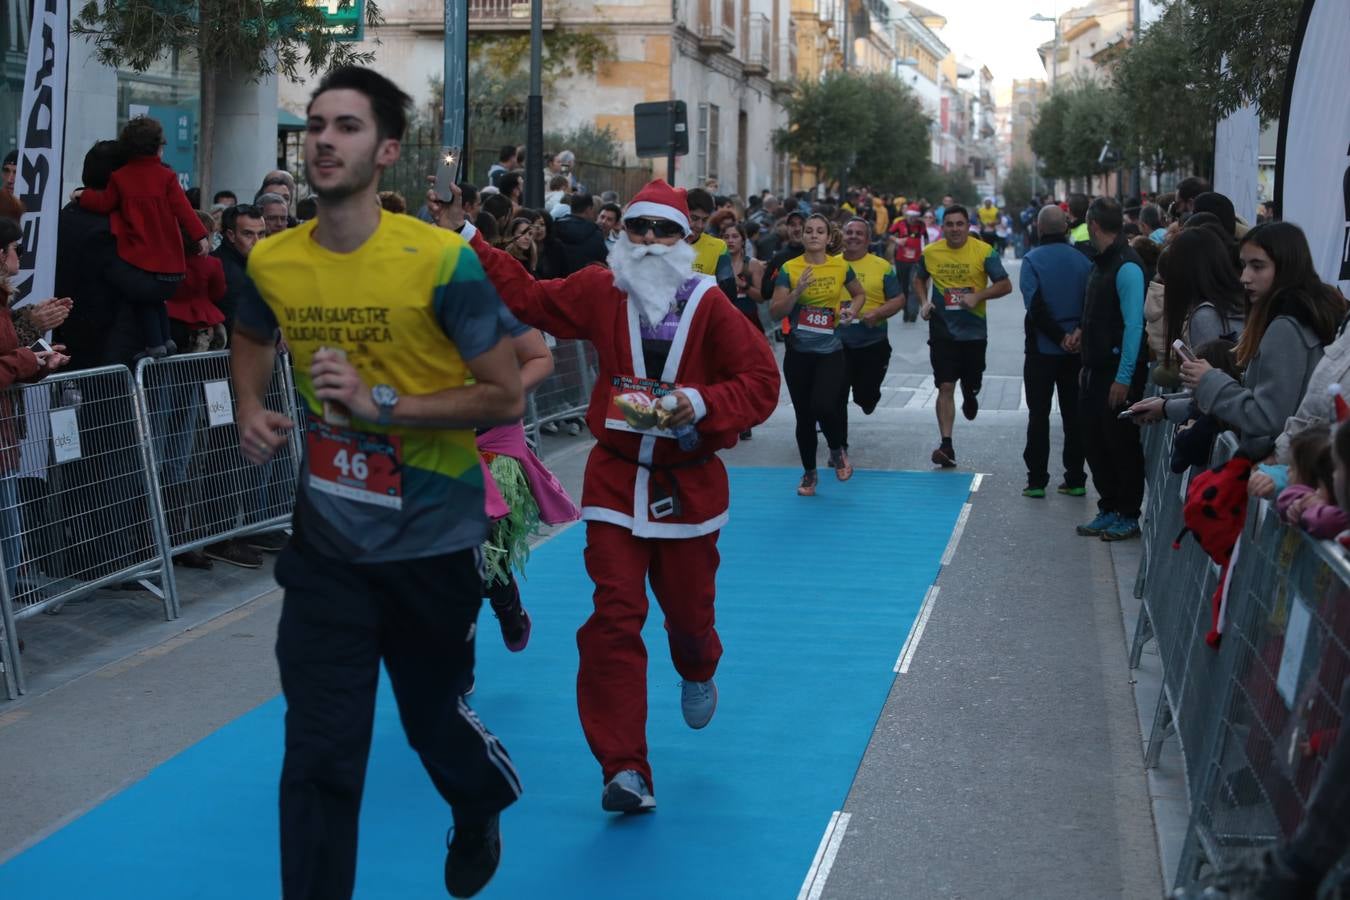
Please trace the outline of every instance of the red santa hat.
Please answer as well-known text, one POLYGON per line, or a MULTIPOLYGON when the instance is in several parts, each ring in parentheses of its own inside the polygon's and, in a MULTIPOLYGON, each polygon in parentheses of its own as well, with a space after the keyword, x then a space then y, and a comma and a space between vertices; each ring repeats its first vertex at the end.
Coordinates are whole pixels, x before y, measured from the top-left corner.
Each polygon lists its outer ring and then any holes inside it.
POLYGON ((625 218, 647 217, 665 219, 678 223, 688 235, 691 230, 685 190, 673 188, 662 179, 655 179, 647 184, 631 201, 624 214, 625 218))

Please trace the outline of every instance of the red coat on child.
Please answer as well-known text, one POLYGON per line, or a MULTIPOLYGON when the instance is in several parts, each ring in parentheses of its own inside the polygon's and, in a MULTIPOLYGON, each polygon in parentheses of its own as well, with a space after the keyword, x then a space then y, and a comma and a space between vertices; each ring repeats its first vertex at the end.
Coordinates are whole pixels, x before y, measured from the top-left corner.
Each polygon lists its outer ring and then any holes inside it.
POLYGON ((170 318, 197 329, 212 327, 225 321, 224 312, 217 306, 226 294, 226 282, 222 262, 218 257, 197 255, 186 258, 186 274, 174 295, 167 303, 167 311, 170 318))
POLYGON ((206 229, 189 203, 175 173, 157 157, 140 155, 113 172, 107 189, 86 188, 79 196, 79 205, 86 210, 109 215, 118 255, 122 260, 144 271, 161 274, 180 274, 186 272, 183 231, 197 242, 206 236, 206 229))

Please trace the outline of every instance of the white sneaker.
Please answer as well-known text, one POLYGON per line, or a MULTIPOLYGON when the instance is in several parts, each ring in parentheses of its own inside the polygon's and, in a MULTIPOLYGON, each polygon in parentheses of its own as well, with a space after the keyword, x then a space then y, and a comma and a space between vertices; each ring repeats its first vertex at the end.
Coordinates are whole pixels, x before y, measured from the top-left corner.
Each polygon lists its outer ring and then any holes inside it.
POLYGON ((636 813, 654 809, 656 805, 654 797, 645 778, 635 770, 623 770, 605 785, 602 795, 602 809, 609 812, 636 813))
POLYGON ((687 724, 694 729, 701 729, 709 723, 714 714, 717 705, 718 695, 715 683, 711 679, 703 682, 689 681, 682 681, 682 713, 687 724))

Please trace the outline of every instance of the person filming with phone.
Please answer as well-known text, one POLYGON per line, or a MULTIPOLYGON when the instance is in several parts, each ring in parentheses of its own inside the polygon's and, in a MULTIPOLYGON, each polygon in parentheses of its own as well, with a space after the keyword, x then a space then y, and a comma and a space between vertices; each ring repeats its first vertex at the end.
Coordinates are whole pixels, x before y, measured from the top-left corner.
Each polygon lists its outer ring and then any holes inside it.
POLYGON ((1296 412, 1312 373, 1346 313, 1346 299, 1319 279, 1304 232, 1292 223, 1272 222, 1255 227, 1240 241, 1241 283, 1251 307, 1234 355, 1244 374, 1240 381, 1212 367, 1179 340, 1173 345, 1181 359, 1181 379, 1188 392, 1143 400, 1130 408, 1134 422, 1147 425, 1164 419, 1181 423, 1195 417, 1198 411, 1220 418, 1239 435, 1238 455, 1258 461, 1269 455, 1288 418, 1296 412))

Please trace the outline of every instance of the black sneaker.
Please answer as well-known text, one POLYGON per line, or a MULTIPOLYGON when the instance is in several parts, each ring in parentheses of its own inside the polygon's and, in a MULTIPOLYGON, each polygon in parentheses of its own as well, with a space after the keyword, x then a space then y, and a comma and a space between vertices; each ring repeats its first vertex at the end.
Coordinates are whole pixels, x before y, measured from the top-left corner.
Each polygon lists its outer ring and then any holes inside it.
POLYGON ((963 393, 962 412, 964 416, 967 420, 974 420, 978 414, 979 408, 977 395, 973 393, 963 393))
POLYGON ((934 464, 944 468, 953 468, 957 466, 954 449, 944 446, 940 446, 931 454, 931 460, 934 464))
POLYGON ((510 578, 506 584, 494 584, 488 587, 486 592, 492 609, 498 621, 506 647, 511 652, 522 652, 527 645, 531 634, 531 621, 529 615, 522 607, 518 586, 514 578, 510 578))
POLYGON ((263 561, 259 552, 247 546, 242 540, 228 540, 209 545, 203 548, 203 553, 208 558, 243 568, 256 569, 262 566, 263 561))
POLYGON ((446 888, 451 897, 466 898, 474 896, 488 884, 498 867, 501 854, 501 843, 498 814, 492 814, 482 825, 474 827, 457 825, 452 829, 444 865, 444 879, 446 888))
POLYGON ((260 552, 271 553, 278 553, 285 548, 288 542, 288 537, 284 531, 278 530, 251 535, 244 539, 246 546, 260 552))

